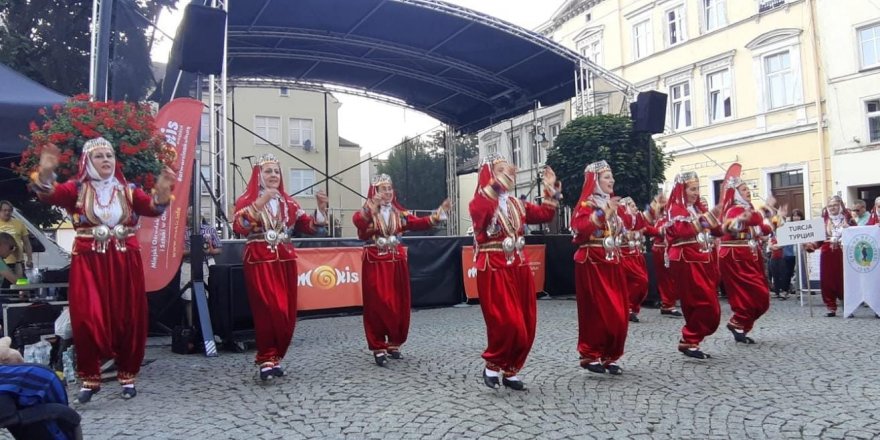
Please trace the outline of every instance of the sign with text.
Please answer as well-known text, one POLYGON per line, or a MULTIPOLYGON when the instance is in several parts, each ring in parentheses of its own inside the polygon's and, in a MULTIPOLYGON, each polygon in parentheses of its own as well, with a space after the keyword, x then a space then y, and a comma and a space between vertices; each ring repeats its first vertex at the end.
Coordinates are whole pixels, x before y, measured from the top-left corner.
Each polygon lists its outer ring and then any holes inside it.
POLYGON ((346 248, 296 248, 297 262, 297 297, 298 310, 314 310, 362 306, 362 261, 363 249, 359 247, 350 247, 346 248))
POLYGON ((782 246, 803 244, 822 241, 826 240, 826 235, 824 221, 821 217, 809 220, 785 223, 777 228, 776 233, 778 245, 782 246))
POLYGON ((876 313, 880 313, 880 270, 880 229, 875 226, 863 226, 859 227, 848 227, 843 230, 842 239, 844 258, 843 268, 844 274, 844 316, 850 316, 863 302, 869 305, 876 313))
MULTIPOLYGON (((535 293, 543 291, 545 282, 545 245, 526 245, 524 249, 528 263, 534 277, 535 293)), ((463 280, 466 294, 468 299, 479 299, 476 277, 477 275, 477 270, 474 264, 473 246, 467 246, 462 248, 462 266, 463 280)))

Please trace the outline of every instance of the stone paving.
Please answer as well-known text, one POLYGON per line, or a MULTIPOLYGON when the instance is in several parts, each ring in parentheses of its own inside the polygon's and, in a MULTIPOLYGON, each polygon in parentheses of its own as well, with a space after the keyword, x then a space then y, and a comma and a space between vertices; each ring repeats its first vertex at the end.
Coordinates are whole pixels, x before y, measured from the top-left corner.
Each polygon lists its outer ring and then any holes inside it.
POLYGON ((286 366, 289 375, 268 385, 258 384, 252 351, 240 354, 224 352, 217 358, 172 354, 166 339, 152 340, 146 358, 155 360, 143 369, 136 399, 122 401, 115 383, 108 383, 89 405, 75 405, 82 415, 85 439, 268 439, 319 438, 343 439, 572 438, 694 439, 721 438, 810 438, 847 439, 880 438, 880 342, 880 322, 869 309, 860 308, 855 319, 825 318, 818 297, 813 297, 815 318, 794 299, 772 301, 771 309, 752 332, 757 345, 737 345, 723 326, 731 312, 723 300, 722 327, 702 345, 714 358, 702 361, 687 358, 675 351, 682 319, 661 316, 657 309, 643 309, 641 323, 630 325, 623 376, 596 375, 578 367, 576 350, 576 313, 573 299, 539 300, 538 332, 534 348, 522 374, 529 391, 493 390, 482 386, 480 356, 486 339, 479 306, 422 310, 413 312, 411 335, 402 360, 390 360, 386 368, 377 367, 365 347, 361 316, 300 320, 286 366))

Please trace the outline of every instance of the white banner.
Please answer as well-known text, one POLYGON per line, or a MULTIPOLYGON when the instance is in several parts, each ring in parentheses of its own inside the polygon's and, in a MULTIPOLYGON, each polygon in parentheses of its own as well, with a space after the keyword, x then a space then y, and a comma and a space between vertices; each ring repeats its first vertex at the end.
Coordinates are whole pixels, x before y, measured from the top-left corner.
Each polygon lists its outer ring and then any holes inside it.
POLYGON ((812 242, 819 242, 825 240, 825 227, 823 218, 820 217, 815 219, 809 220, 785 223, 777 228, 775 233, 778 241, 778 245, 783 246, 795 244, 804 244, 812 242))
POLYGON ((876 313, 880 313, 880 261, 880 230, 877 226, 845 227, 842 238, 844 257, 844 316, 848 316, 854 312, 862 302, 868 304, 876 313))

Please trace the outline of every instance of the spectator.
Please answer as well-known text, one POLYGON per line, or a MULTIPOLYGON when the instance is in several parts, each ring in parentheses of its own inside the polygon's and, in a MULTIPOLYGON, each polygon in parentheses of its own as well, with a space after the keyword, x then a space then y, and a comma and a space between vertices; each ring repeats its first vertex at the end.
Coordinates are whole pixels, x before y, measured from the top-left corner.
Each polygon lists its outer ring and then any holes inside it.
POLYGON ((313 235, 316 237, 329 237, 331 232, 329 226, 334 223, 331 222, 331 216, 329 213, 328 204, 328 196, 324 190, 318 190, 315 194, 317 206, 313 216, 316 233, 313 235))
POLYGON ((8 283, 13 286, 17 281, 18 277, 10 267, 2 260, 16 251, 17 245, 13 236, 5 232, 0 232, 0 275, 3 279, 4 283, 8 283))
MULTIPOLYGON (((24 277, 25 269, 33 268, 33 257, 27 228, 21 221, 12 217, 14 210, 12 203, 3 199, 0 203, 0 232, 5 232, 12 236, 15 241, 16 245, 12 253, 5 258, 5 263, 13 272, 18 279, 24 277)), ((10 284, 4 279, 1 287, 8 287, 10 284)))
MULTIPOLYGON (((771 256, 769 265, 772 283, 772 290, 776 298, 786 299, 791 289, 791 281, 794 274, 794 270, 796 263, 796 245, 778 246, 775 234, 771 241, 771 256)), ((793 209, 791 216, 785 221, 799 221, 803 220, 803 213, 798 209, 793 209)))
POLYGON ((867 211, 866 206, 866 201, 858 199, 853 202, 852 215, 853 219, 857 224, 857 226, 863 226, 867 225, 870 218, 871 217, 870 212, 867 211))

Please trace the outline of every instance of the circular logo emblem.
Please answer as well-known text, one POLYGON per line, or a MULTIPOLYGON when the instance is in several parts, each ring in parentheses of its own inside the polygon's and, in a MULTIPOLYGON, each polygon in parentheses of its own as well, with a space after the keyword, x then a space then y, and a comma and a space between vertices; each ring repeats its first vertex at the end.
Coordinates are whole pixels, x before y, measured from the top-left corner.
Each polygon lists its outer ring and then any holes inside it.
POLYGON ((872 271, 877 267, 880 255, 880 251, 877 240, 872 236, 865 234, 861 234, 854 237, 851 242, 851 245, 847 247, 846 255, 849 266, 854 270, 861 273, 867 273, 872 271))
POLYGON ((311 278, 312 285, 322 289, 327 290, 334 288, 337 283, 337 276, 334 268, 326 265, 317 267, 312 273, 311 278))

